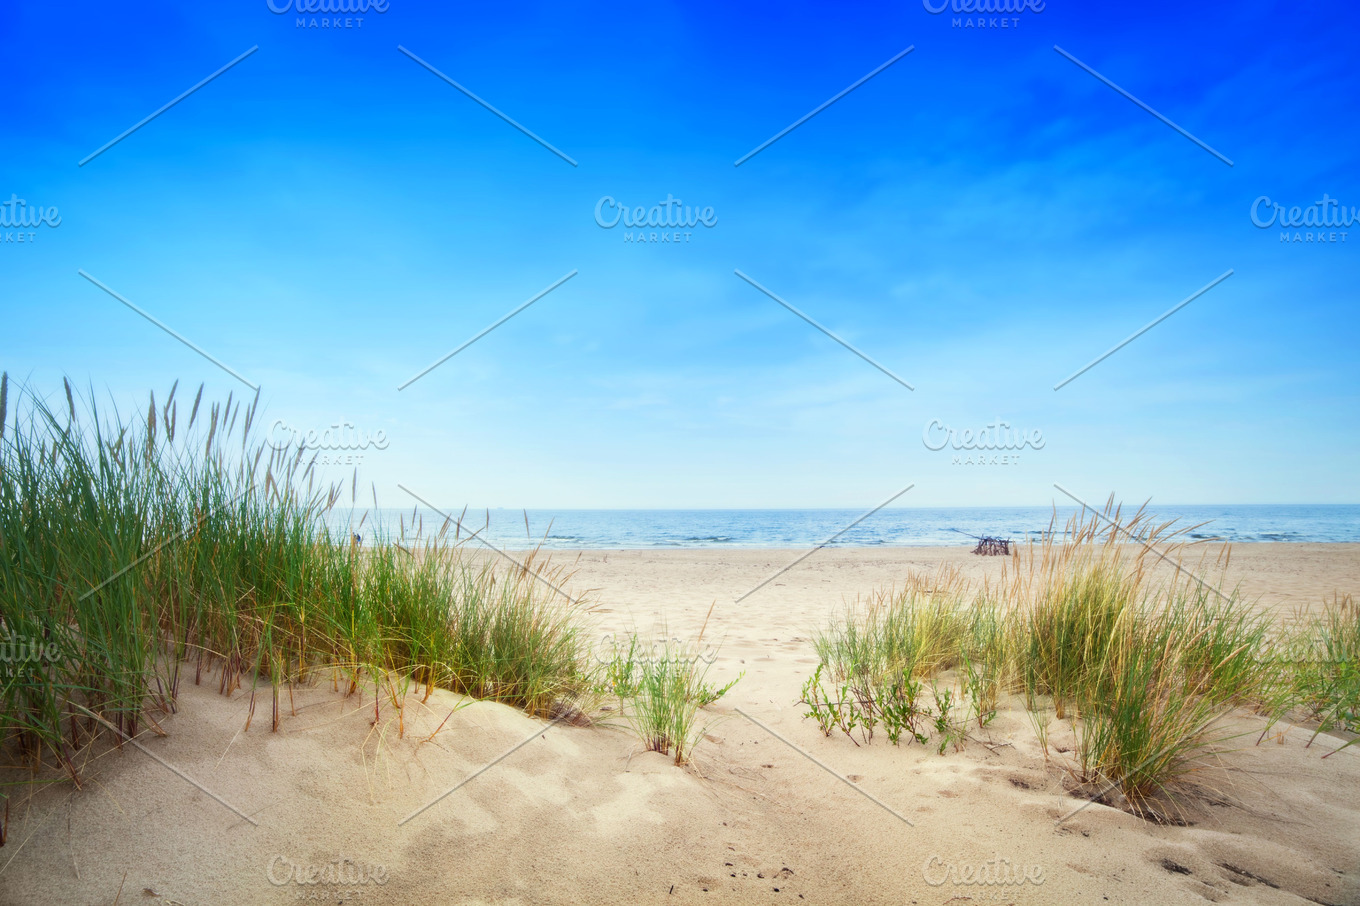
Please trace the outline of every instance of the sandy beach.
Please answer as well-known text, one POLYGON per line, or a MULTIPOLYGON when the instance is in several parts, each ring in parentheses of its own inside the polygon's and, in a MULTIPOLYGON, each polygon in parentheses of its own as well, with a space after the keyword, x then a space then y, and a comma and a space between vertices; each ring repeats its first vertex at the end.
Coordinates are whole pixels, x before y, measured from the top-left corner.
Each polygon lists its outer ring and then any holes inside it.
MULTIPOLYGON (((635 736, 604 713, 594 727, 534 720, 507 706, 471 702, 448 692, 408 696, 402 715, 371 688, 346 698, 326 684, 292 692, 293 712, 271 734, 265 693, 248 732, 249 688, 220 696, 215 675, 182 687, 179 712, 139 739, 146 751, 127 746, 86 765, 83 788, 59 782, 13 805, 8 843, 0 850, 0 903, 266 904, 287 902, 516 904, 563 903, 1073 904, 1078 903, 1360 903, 1360 745, 1323 758, 1343 740, 1283 726, 1258 746, 1262 720, 1239 712, 1228 719, 1240 735, 1195 780, 1179 826, 1158 824, 1069 795, 1061 759, 1072 732, 1061 721, 1049 731, 1054 757, 1046 763, 1028 719, 1012 700, 957 753, 824 736, 796 702, 816 663, 809 636, 854 599, 948 565, 978 579, 999 573, 1004 559, 972 557, 966 547, 819 550, 753 593, 747 593, 806 552, 743 549, 554 553, 553 562, 574 567, 568 590, 587 594, 589 630, 602 640, 629 631, 694 639, 702 628, 717 652, 710 676, 721 681, 743 676, 732 692, 707 710, 710 723, 689 767, 642 750, 635 736)), ((1227 581, 1280 619, 1340 594, 1360 594, 1360 544, 1255 544, 1234 547, 1227 581)))
POLYGON ((1360 307, 1356 32, 1331 4, 913 0, 903 3, 457 4, 408 0, 253 0, 247 3, 0 3, 0 34, 23 53, 6 82, 0 242, 0 906, 673 906, 780 903, 801 906, 1360 906, 1360 307))

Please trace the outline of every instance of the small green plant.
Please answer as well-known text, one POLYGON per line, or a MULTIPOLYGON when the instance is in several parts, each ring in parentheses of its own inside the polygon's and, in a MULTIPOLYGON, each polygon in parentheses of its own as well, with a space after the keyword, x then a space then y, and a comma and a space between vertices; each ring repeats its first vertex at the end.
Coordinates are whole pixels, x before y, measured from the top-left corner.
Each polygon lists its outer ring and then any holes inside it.
POLYGON ((863 713, 856 698, 852 695, 849 683, 843 682, 835 687, 835 694, 828 694, 822 683, 824 665, 819 664, 814 673, 804 685, 801 702, 809 709, 807 715, 815 719, 825 736, 830 737, 835 729, 839 729, 858 746, 859 742, 854 739, 854 731, 862 726, 863 713))
POLYGON ((962 750, 967 737, 967 727, 969 716, 966 711, 959 713, 959 702, 951 689, 947 687, 941 688, 932 680, 932 693, 936 703, 935 717, 933 721, 938 743, 938 753, 943 755, 951 745, 956 752, 962 750))
POLYGON ((673 750, 675 763, 680 766, 690 760, 693 748, 703 730, 698 718, 701 709, 721 698, 731 690, 744 674, 719 687, 706 681, 710 664, 702 661, 696 646, 669 639, 645 654, 640 654, 638 636, 632 634, 626 647, 616 644, 613 657, 604 667, 605 683, 619 698, 626 719, 647 750, 669 755, 673 750))
MULTIPOLYGON (((827 736, 837 727, 854 741, 870 742, 880 723, 894 746, 906 737, 925 744, 933 712, 922 703, 922 678, 963 665, 973 664, 964 686, 979 704, 978 713, 993 709, 1004 683, 1002 625, 998 611, 984 597, 966 595, 958 572, 946 570, 927 580, 914 576, 902 591, 876 593, 864 607, 856 607, 813 639, 821 663, 804 688, 802 702, 827 736), (831 694, 823 686, 824 674, 835 688, 831 694)), ((964 731, 952 722, 945 746, 960 747, 964 731)))
POLYGON ((979 729, 986 727, 996 716, 1000 685, 999 678, 1001 665, 982 657, 970 656, 966 652, 962 657, 961 667, 963 692, 969 697, 971 712, 976 718, 979 729))
POLYGON ((723 686, 711 686, 701 681, 697 685, 696 698, 701 708, 717 701, 726 695, 740 680, 744 676, 744 672, 723 686))
POLYGON ((922 688, 921 682, 914 679, 904 670, 894 681, 880 685, 875 704, 890 742, 897 746, 904 733, 924 746, 929 738, 923 730, 930 715, 929 710, 918 705, 922 688))
POLYGON ((898 746, 903 734, 923 744, 929 739, 925 732, 931 712, 919 704, 922 685, 905 670, 888 680, 872 684, 844 682, 833 686, 835 692, 829 695, 822 682, 825 665, 819 664, 814 673, 804 684, 801 703, 808 709, 805 716, 814 718, 825 736, 830 737, 837 728, 857 745, 871 742, 876 728, 881 723, 891 743, 898 746))
POLYGON ((839 716, 834 705, 828 701, 821 681, 825 665, 819 663, 813 675, 803 684, 801 702, 808 710, 805 716, 814 718, 824 735, 829 738, 837 725, 839 716))
POLYGON ((639 641, 636 634, 629 634, 626 648, 615 641, 609 659, 605 662, 599 691, 617 696, 621 700, 633 697, 637 694, 639 667, 639 641))

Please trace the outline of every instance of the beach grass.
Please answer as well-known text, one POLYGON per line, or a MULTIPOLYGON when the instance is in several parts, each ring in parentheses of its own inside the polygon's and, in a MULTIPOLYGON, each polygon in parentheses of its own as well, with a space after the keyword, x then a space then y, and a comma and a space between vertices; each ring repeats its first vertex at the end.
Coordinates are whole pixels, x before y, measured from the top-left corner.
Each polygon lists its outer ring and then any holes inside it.
POLYGON ((695 746, 706 725, 700 721, 702 709, 721 698, 735 686, 740 677, 720 686, 707 680, 713 657, 705 655, 701 640, 692 643, 675 639, 663 632, 660 641, 646 644, 637 633, 629 633, 626 642, 616 641, 603 664, 601 675, 603 690, 616 696, 625 719, 646 750, 673 756, 676 766, 690 762, 695 746))
POLYGON ((1350 595, 1338 595, 1317 615, 1300 617, 1296 622, 1296 630, 1290 641, 1288 662, 1293 668, 1293 697, 1319 724, 1317 733, 1335 729, 1353 733, 1360 731, 1360 608, 1350 595))
POLYGON ((1161 807, 1177 784, 1201 768, 1230 739, 1220 718, 1238 707, 1264 716, 1269 723, 1302 706, 1323 727, 1354 728, 1360 708, 1360 619, 1350 599, 1341 600, 1291 633, 1278 628, 1235 589, 1220 588, 1229 554, 1195 563, 1187 529, 1154 523, 1143 510, 1123 519, 1112 499, 1101 513, 1083 513, 1037 542, 1016 547, 1000 578, 973 587, 954 572, 910 578, 902 591, 880 592, 813 636, 821 666, 804 691, 804 706, 827 734, 836 727, 864 742, 890 716, 890 739, 927 742, 932 718, 950 743, 942 703, 984 726, 1005 694, 1019 693, 1047 758, 1052 719, 1071 719, 1075 737, 1069 772, 1081 788, 1145 815, 1166 817, 1161 807), (921 694, 923 680, 933 684, 933 710, 921 694), (953 671, 943 692, 937 684, 953 671))
POLYGON ((891 675, 927 676, 957 666, 965 639, 971 638, 977 614, 970 609, 958 590, 961 584, 956 574, 945 572, 931 581, 913 579, 903 591, 879 591, 863 609, 856 609, 828 629, 814 635, 813 646, 835 682, 862 678, 872 681, 891 675))
POLYGON ((281 688, 328 678, 349 694, 393 676, 406 688, 442 688, 506 703, 537 716, 559 715, 589 693, 592 675, 578 605, 553 590, 566 576, 533 555, 504 567, 467 551, 457 524, 426 533, 413 513, 412 529, 360 548, 328 522, 346 489, 317 483, 315 450, 265 445, 253 438, 258 400, 205 403, 202 390, 182 407, 175 388, 135 417, 100 410, 92 392, 81 396, 67 383, 56 404, 28 390, 15 391, 0 378, 0 656, 0 747, 10 763, 37 769, 54 764, 79 783, 77 754, 113 730, 111 743, 159 726, 158 719, 174 711, 181 683, 215 681, 224 694, 249 684, 252 721, 260 692, 269 694, 272 728, 281 720, 281 688))

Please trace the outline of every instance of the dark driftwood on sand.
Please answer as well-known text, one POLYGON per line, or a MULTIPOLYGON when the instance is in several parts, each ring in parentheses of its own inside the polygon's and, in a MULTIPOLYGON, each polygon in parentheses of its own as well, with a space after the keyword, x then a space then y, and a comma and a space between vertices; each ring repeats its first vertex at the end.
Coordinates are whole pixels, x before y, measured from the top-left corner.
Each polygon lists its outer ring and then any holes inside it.
POLYGON ((1010 541, 1005 539, 1000 539, 988 536, 982 536, 978 541, 977 546, 973 549, 972 553, 982 555, 1009 555, 1010 551, 1009 549, 1010 541))

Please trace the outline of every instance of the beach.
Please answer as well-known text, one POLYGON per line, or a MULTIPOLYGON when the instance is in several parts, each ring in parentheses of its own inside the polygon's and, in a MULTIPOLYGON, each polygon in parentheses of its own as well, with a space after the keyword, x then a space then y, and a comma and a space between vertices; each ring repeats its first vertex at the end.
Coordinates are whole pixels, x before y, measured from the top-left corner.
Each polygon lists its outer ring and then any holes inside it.
MULTIPOLYGON (((367 689, 346 697, 327 683, 282 692, 284 716, 277 732, 269 732, 269 692, 262 691, 249 730, 250 686, 222 696, 215 672, 181 684, 178 713, 158 721, 161 729, 82 765, 82 788, 63 781, 15 802, 0 859, 0 903, 540 903, 1204 903, 1360 903, 1360 746, 1341 750, 1343 737, 1280 724, 1258 745, 1264 721, 1240 710, 1225 719, 1237 735, 1199 772, 1176 823, 1159 823, 1071 795, 1063 761, 1073 739, 1069 720, 1050 727, 1048 762, 1016 698, 1003 700, 995 721, 971 730, 960 751, 824 735, 797 702, 818 661, 809 638, 857 599, 949 568, 980 582, 1012 565, 1010 558, 974 556, 964 548, 553 552, 553 562, 572 571, 562 589, 581 600, 588 631, 604 643, 634 631, 644 638, 698 640, 715 681, 741 680, 702 714, 708 724, 688 766, 650 751, 608 709, 585 721, 535 719, 512 707, 410 688, 399 716, 389 693, 367 689)), ((1281 618, 1360 589, 1360 544, 1260 544, 1235 545, 1226 576, 1254 606, 1281 618)))
POLYGON ((1360 91, 1352 37, 1328 4, 1118 4, 969 0, 750 7, 731 4, 451 4, 390 0, 256 0, 230 4, 6 3, 0 33, 53 65, 12 67, 0 208, 4 339, 0 353, 0 906, 817 904, 821 906, 1360 905, 1360 323, 1354 98, 1360 91))

